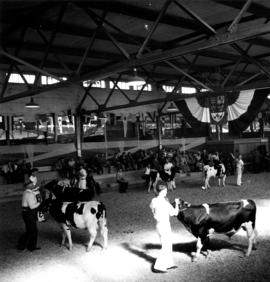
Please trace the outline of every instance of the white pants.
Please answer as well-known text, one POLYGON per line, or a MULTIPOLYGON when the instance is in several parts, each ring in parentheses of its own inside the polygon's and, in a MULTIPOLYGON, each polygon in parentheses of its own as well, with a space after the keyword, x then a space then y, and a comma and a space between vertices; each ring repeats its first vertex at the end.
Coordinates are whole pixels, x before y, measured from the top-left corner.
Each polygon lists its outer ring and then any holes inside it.
POLYGON ((165 222, 165 223, 158 222, 156 226, 157 231, 160 239, 161 245, 161 249, 157 257, 154 267, 155 270, 165 271, 169 268, 173 266, 174 266, 172 248, 172 240, 171 227, 169 222, 165 222))
POLYGON ((240 168, 236 168, 237 180, 237 185, 239 185, 239 187, 242 183, 242 169, 240 168))

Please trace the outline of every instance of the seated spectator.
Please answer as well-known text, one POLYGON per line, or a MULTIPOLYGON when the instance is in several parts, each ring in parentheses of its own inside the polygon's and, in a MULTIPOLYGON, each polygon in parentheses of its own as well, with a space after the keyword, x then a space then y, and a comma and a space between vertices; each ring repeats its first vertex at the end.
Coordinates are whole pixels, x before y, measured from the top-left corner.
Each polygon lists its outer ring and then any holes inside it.
POLYGON ((135 160, 134 159, 131 153, 129 152, 128 151, 127 156, 128 168, 131 170, 135 170, 136 168, 135 160))
POLYGON ((101 188, 99 183, 95 181, 95 180, 92 173, 93 173, 92 170, 88 169, 87 173, 86 182, 87 189, 93 190, 93 195, 100 195, 102 193, 101 188))
POLYGON ((119 192, 122 193, 126 193, 128 188, 128 182, 123 176, 122 170, 123 169, 119 168, 116 174, 116 180, 119 185, 119 192))

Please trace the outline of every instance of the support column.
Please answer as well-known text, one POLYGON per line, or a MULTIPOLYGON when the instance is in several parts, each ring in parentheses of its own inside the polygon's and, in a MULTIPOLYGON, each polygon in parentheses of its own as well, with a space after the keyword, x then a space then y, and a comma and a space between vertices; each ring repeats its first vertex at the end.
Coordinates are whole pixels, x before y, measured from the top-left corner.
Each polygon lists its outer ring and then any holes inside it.
POLYGON ((58 141, 57 127, 58 125, 58 115, 55 113, 52 114, 53 118, 54 130, 54 142, 57 143, 58 141))
POLYGON ((80 114, 76 114, 75 117, 75 134, 76 138, 75 143, 77 155, 77 157, 82 157, 82 138, 81 138, 82 136, 81 131, 82 133, 81 128, 81 118, 80 114))
POLYGON ((162 138, 161 125, 159 112, 157 116, 157 122, 156 120, 157 124, 158 142, 158 148, 161 149, 162 147, 162 138))
POLYGON ((11 127, 11 123, 10 116, 8 115, 4 118, 6 118, 6 124, 5 122, 6 128, 6 139, 7 145, 10 145, 10 133, 12 129, 11 127))

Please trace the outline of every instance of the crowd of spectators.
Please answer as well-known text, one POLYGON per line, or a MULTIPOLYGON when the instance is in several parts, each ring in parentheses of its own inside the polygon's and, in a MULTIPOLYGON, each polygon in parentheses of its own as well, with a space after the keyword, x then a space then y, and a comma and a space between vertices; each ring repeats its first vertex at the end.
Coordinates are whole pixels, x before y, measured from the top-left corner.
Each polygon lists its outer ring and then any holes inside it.
POLYGON ((12 161, 9 161, 2 165, 1 171, 1 175, 2 175, 5 181, 5 183, 9 184, 16 183, 25 182, 31 172, 31 165, 24 160, 16 160, 12 161))
MULTIPOLYGON (((117 152, 106 158, 104 153, 97 153, 83 160, 81 159, 72 157, 59 159, 55 164, 55 168, 58 172, 60 177, 70 179, 72 186, 77 181, 79 169, 82 164, 87 171, 87 174, 96 174, 100 175, 106 173, 114 173, 120 170, 122 171, 139 170, 145 169, 150 164, 151 169, 162 170, 167 157, 182 173, 198 172, 202 170, 203 165, 213 163, 213 159, 217 156, 221 162, 225 165, 228 175, 233 175, 235 172, 235 162, 230 153, 225 154, 221 152, 212 152, 193 150, 185 151, 181 150, 181 145, 177 148, 163 148, 160 150, 139 150, 134 153, 128 152, 117 152)), ((21 182, 25 182, 31 170, 31 165, 24 160, 19 160, 15 161, 10 161, 2 165, 1 174, 7 184, 21 182)), ((245 167, 247 167, 249 172, 257 173, 270 170, 270 157, 268 152, 264 152, 258 148, 251 151, 245 158, 245 167)), ((238 153, 234 152, 237 157, 238 153)))

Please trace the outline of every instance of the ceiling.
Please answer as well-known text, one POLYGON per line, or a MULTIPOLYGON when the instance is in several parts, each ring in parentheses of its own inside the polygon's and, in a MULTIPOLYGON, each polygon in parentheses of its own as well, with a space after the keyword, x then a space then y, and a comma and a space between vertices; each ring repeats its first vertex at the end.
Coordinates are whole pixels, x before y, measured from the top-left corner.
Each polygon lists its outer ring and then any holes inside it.
POLYGON ((27 85, 27 90, 7 96, 7 79, 2 85, 0 96, 0 103, 24 97, 36 95, 43 92, 87 80, 111 79, 116 80, 127 80, 133 73, 135 67, 139 75, 159 89, 162 84, 174 86, 174 93, 182 85, 195 87, 199 90, 204 89, 216 93, 226 90, 270 87, 270 22, 270 0, 177 0, 173 1, 155 0, 84 1, 0 1, 0 34, 2 43, 0 49, 0 72, 32 73, 40 75, 49 75, 56 78, 67 77, 68 80, 50 86, 27 85))

